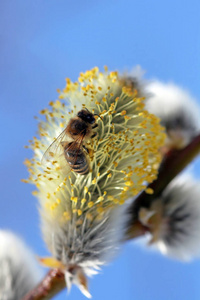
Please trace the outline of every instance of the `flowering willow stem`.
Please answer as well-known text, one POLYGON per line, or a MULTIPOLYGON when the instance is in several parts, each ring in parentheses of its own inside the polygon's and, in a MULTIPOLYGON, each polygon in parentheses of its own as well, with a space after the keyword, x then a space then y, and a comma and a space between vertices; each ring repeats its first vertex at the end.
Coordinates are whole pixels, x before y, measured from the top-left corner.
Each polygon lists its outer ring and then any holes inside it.
POLYGON ((57 269, 54 269, 49 271, 41 282, 32 290, 26 295, 25 296, 22 300, 47 300, 52 298, 53 297, 63 289, 66 288, 66 285, 63 273, 57 269))
POLYGON ((169 183, 200 153, 200 135, 197 135, 188 146, 181 150, 174 150, 167 154, 162 163, 160 167, 157 179, 148 186, 149 188, 153 189, 154 193, 152 194, 148 194, 144 191, 137 196, 133 204, 129 209, 129 212, 132 217, 128 226, 127 234, 125 239, 128 240, 136 237, 140 235, 143 235, 146 229, 141 223, 139 227, 139 223, 137 219, 137 214, 141 206, 146 206, 154 199, 160 196, 160 195, 169 183))
MULTIPOLYGON (((160 168, 158 178, 153 182, 148 187, 154 190, 154 194, 150 195, 143 192, 135 199, 134 203, 134 216, 131 220, 127 232, 126 240, 128 240, 144 234, 146 232, 146 228, 140 224, 135 217, 135 213, 141 205, 145 205, 160 195, 164 189, 173 179, 177 175, 199 154, 200 150, 200 135, 198 135, 188 146, 181 150, 175 150, 170 152, 165 158, 160 168)), ((58 270, 50 270, 39 285, 25 296, 22 300, 46 300, 50 299, 59 292, 66 287, 63 273, 58 270)), ((133 208, 133 207, 130 207, 130 215, 133 208)))
MULTIPOLYGON (((177 175, 199 154, 200 150, 200 135, 198 135, 187 147, 181 150, 177 151, 172 151, 167 155, 162 164, 160 168, 158 178, 152 183, 148 186, 154 190, 154 194, 150 195, 143 192, 135 199, 134 206, 134 212, 137 204, 138 209, 143 203, 144 205, 153 199, 161 194, 164 189, 169 183, 177 175)), ((39 285, 34 289, 27 294, 22 300, 46 300, 50 299, 63 289, 66 287, 63 273, 58 270, 50 270, 39 285)), ((144 234, 146 232, 146 228, 140 224, 136 218, 132 218, 129 228, 127 232, 126 240, 128 240, 144 234)), ((130 208, 130 214, 131 212, 131 206, 130 208)))

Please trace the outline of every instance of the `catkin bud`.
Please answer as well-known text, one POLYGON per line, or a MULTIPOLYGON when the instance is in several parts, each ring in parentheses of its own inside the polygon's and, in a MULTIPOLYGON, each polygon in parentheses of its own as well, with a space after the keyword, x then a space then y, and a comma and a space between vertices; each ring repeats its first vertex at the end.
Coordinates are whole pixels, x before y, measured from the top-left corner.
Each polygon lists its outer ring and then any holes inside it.
POLYGON ((167 136, 165 143, 165 150, 163 147, 163 150, 167 151, 171 149, 180 149, 185 147, 200 131, 200 117, 199 119, 200 112, 192 96, 185 90, 179 87, 172 83, 164 83, 157 81, 152 81, 148 86, 147 90, 152 95, 146 102, 146 106, 149 112, 153 113, 161 119, 161 124, 166 128, 166 132, 167 136))
POLYGON ((38 265, 36 260, 33 254, 23 242, 16 236, 12 233, 4 230, 0 230, 0 300, 19 300, 37 284, 41 278, 41 272, 38 265))
POLYGON ((159 198, 155 199, 148 208, 141 207, 139 213, 139 218, 142 223, 149 228, 149 232, 151 233, 151 237, 150 244, 155 244, 163 254, 182 260, 189 260, 200 255, 200 183, 191 178, 182 175, 176 178, 168 185, 159 198))

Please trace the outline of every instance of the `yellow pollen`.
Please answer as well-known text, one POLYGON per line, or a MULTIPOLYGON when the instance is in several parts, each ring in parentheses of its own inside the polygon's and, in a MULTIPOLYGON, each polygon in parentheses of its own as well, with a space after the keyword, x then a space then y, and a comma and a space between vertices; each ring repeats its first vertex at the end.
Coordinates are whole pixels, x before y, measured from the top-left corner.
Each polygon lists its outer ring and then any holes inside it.
POLYGON ((123 188, 124 191, 128 191, 129 189, 129 187, 127 186, 123 188))
POLYGON ((40 111, 40 114, 44 114, 49 110, 46 109, 44 109, 40 111))
POLYGON ((132 118, 129 116, 124 116, 125 121, 126 120, 130 120, 132 118))
POLYGON ((75 203, 77 203, 78 199, 78 197, 71 197, 71 200, 75 203))
POLYGON ((38 191, 36 190, 34 191, 32 191, 32 195, 36 196, 38 193, 38 191))
POLYGON ((83 206, 86 202, 86 199, 84 197, 81 201, 81 203, 83 206))
POLYGON ((118 164, 115 160, 113 163, 116 168, 118 165, 118 164))
POLYGON ((123 205, 125 201, 124 199, 120 199, 119 202, 120 205, 123 205))
POLYGON ((94 203, 95 202, 91 201, 89 203, 88 201, 88 206, 89 208, 93 207, 94 203))
POLYGON ((101 213, 105 212, 104 211, 103 207, 98 207, 97 209, 97 213, 101 214, 101 213))
POLYGON ((30 182, 26 179, 21 179, 21 181, 25 183, 29 183, 30 182))
POLYGON ((69 213, 65 211, 63 214, 63 216, 66 220, 70 220, 70 214, 69 213))
POLYGON ((79 216, 82 215, 82 210, 78 209, 77 212, 79 216))
POLYGON ((154 192, 155 191, 151 188, 148 188, 144 191, 148 194, 153 194, 154 192))
POLYGON ((132 186, 134 184, 133 181, 129 180, 130 181, 126 181, 125 184, 127 186, 132 186))
POLYGON ((92 184, 96 184, 97 180, 95 177, 92 181, 92 184))
POLYGON ((87 213, 86 218, 91 221, 92 219, 93 221, 93 215, 89 213, 87 213))
POLYGON ((121 113, 122 117, 124 115, 126 115, 126 110, 123 110, 121 113))

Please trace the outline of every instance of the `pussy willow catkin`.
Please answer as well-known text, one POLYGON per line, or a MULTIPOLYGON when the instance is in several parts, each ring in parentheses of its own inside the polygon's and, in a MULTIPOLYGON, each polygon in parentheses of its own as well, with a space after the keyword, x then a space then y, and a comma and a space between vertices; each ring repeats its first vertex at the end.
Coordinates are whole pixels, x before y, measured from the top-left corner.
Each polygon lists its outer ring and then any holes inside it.
MULTIPOLYGON (((46 119, 39 121, 39 137, 35 137, 29 146, 34 152, 34 157, 26 162, 31 177, 25 181, 36 185, 37 189, 34 193, 39 199, 42 229, 45 241, 54 258, 61 264, 64 271, 72 276, 67 281, 73 282, 80 286, 77 282, 78 272, 89 275, 101 264, 105 262, 107 257, 118 245, 123 234, 121 218, 119 216, 118 206, 123 204, 125 200, 137 194, 156 178, 158 167, 161 159, 158 150, 163 143, 165 137, 158 118, 144 109, 144 99, 137 96, 137 90, 133 91, 127 87, 123 87, 117 72, 108 72, 106 67, 104 72, 99 72, 98 67, 89 71, 80 74, 78 81, 74 83, 67 79, 67 86, 59 94, 59 98, 54 102, 50 102, 50 109, 45 109, 40 112, 46 119), (83 143, 89 150, 90 171, 88 175, 80 175, 73 171, 69 172, 69 166, 62 155, 55 155, 55 159, 45 165, 41 164, 42 156, 48 147, 66 127, 70 119, 76 116, 81 109, 86 109, 100 117, 96 116, 96 122, 98 126, 95 130, 98 136, 83 143), (71 272, 70 266, 76 266, 76 271, 71 272)), ((147 189, 147 193, 152 191, 147 189)), ((67 139, 67 135, 63 140, 67 139)))

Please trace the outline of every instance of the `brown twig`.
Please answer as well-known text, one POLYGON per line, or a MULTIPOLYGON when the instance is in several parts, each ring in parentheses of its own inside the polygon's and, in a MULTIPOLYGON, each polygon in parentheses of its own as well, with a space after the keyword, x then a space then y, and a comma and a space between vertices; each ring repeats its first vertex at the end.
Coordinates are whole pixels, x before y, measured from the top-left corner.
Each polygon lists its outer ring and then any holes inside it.
POLYGON ((152 200, 159 196, 170 182, 200 153, 200 135, 196 136, 189 145, 183 149, 179 150, 173 150, 167 154, 162 163, 160 167, 157 179, 148 186, 149 188, 153 189, 154 193, 152 194, 148 194, 144 191, 138 195, 132 205, 129 209, 129 211, 131 218, 129 222, 128 229, 126 237, 127 240, 134 238, 140 235, 143 235, 146 229, 143 225, 138 222, 137 215, 139 210, 141 206, 148 207, 152 200), (136 226, 137 230, 134 230, 136 226))
POLYGON ((31 291, 26 295, 25 296, 22 300, 46 300, 50 299, 59 292, 66 287, 64 276, 64 275, 60 270, 56 269, 52 270, 50 270, 41 282, 31 291))
MULTIPOLYGON (((179 151, 175 150, 170 152, 165 158, 160 168, 158 178, 148 186, 154 190, 154 195, 145 194, 147 192, 142 192, 135 200, 133 204, 130 208, 130 213, 132 216, 127 233, 126 241, 128 240, 144 234, 147 229, 143 225, 139 223, 136 217, 137 211, 142 205, 147 206, 154 199, 160 195, 164 189, 176 175, 177 175, 199 154, 200 150, 200 135, 198 135, 187 147, 179 151)), ((34 289, 27 294, 22 300, 46 300, 50 299, 60 291, 66 287, 65 283, 64 276, 62 272, 58 270, 50 270, 40 284, 34 289)))

